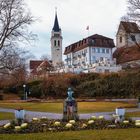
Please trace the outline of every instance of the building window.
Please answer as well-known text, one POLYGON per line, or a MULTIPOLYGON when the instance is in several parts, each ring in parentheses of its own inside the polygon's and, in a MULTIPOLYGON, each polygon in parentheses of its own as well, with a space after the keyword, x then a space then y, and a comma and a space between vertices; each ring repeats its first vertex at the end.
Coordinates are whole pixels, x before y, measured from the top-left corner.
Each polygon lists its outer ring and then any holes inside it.
POLYGON ((95 43, 95 40, 92 40, 92 45, 96 44, 95 43))
POLYGON ((60 46, 60 41, 58 39, 58 46, 60 46))
POLYGON ((100 48, 97 48, 97 53, 100 53, 100 48))
POLYGON ((106 49, 106 53, 109 53, 109 49, 106 49))
POLYGON ((122 37, 120 37, 120 43, 122 43, 122 37))
POLYGON ((96 57, 94 56, 92 56, 92 60, 95 64, 96 60, 96 57))
POLYGON ((56 40, 54 40, 54 46, 56 46, 56 40))
POLYGON ((92 48, 92 53, 95 53, 95 48, 92 48))
POLYGON ((136 41, 135 35, 131 35, 131 39, 132 41, 136 41))
POLYGON ((86 50, 85 48, 84 53, 87 53, 87 49, 86 50))
POLYGON ((105 53, 105 49, 102 49, 102 53, 105 53))
POLYGON ((103 57, 100 57, 100 61, 103 61, 103 57))

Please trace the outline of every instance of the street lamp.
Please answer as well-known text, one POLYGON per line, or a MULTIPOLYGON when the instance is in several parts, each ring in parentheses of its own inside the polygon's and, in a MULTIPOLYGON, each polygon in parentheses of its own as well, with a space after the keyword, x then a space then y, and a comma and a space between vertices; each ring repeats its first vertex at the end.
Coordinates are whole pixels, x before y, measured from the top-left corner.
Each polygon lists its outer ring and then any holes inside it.
POLYGON ((27 98, 26 85, 25 84, 23 85, 24 91, 24 100, 28 99, 27 98))

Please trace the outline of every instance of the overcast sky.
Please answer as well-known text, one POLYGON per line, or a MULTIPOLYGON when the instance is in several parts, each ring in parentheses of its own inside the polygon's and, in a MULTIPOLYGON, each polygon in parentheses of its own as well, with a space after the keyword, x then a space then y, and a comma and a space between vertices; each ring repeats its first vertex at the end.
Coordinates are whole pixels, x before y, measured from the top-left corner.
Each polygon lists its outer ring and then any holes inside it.
POLYGON ((43 55, 47 54, 51 54, 51 50, 50 41, 51 31, 54 23, 55 13, 55 7, 57 7, 57 12, 59 24, 62 30, 63 42, 63 50, 68 45, 88 36, 88 31, 87 33, 86 27, 89 26, 89 33, 90 35, 94 34, 98 34, 106 36, 115 39, 115 35, 120 21, 120 19, 126 12, 127 7, 126 0, 25 0, 25 1, 30 9, 30 10, 35 17, 39 19, 37 22, 32 25, 32 31, 38 35, 38 40, 33 44, 36 46, 30 47, 27 49, 31 51, 31 53, 38 59, 43 55))

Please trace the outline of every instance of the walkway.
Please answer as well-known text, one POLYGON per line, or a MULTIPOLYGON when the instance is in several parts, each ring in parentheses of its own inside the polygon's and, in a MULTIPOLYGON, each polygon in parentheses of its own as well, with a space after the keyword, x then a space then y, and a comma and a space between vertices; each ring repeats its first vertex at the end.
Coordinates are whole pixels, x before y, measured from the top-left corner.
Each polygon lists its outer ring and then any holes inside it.
MULTIPOLYGON (((46 117, 49 119, 62 119, 62 114, 56 113, 41 112, 31 111, 26 111, 26 117, 30 120, 34 117, 40 118, 45 116, 46 117)), ((105 118, 106 119, 108 120, 112 118, 112 114, 115 114, 115 112, 96 112, 96 113, 80 114, 79 113, 79 118, 82 119, 88 119, 92 116, 99 116, 103 115, 105 118)), ((14 113, 14 109, 10 109, 0 108, 0 112, 7 112, 14 113)), ((138 109, 127 109, 126 112, 140 112, 140 108, 136 108, 138 109)), ((10 121, 8 120, 2 120, 1 122, 0 120, 0 125, 2 125, 10 121)), ((132 119, 137 120, 135 119, 140 119, 140 117, 133 117, 132 119)))

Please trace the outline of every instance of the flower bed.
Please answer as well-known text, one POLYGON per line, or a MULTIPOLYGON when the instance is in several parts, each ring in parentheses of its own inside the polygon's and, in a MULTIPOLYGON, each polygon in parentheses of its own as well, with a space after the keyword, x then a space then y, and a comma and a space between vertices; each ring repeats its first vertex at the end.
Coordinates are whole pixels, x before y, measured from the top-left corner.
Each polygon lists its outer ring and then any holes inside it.
POLYGON ((129 128, 140 128, 140 120, 133 121, 131 120, 124 120, 123 122, 119 122, 115 123, 114 119, 110 120, 105 120, 103 116, 98 117, 92 116, 91 119, 87 120, 81 120, 79 121, 71 120, 68 122, 63 122, 60 120, 47 120, 49 119, 42 117, 44 118, 38 119, 40 118, 33 118, 31 122, 25 122, 19 125, 16 121, 11 121, 13 122, 8 123, 3 126, 0 127, 0 132, 1 134, 10 133, 8 134, 15 133, 35 133, 51 131, 53 132, 66 131, 84 130, 95 129, 119 129, 124 128, 122 129, 129 128))

